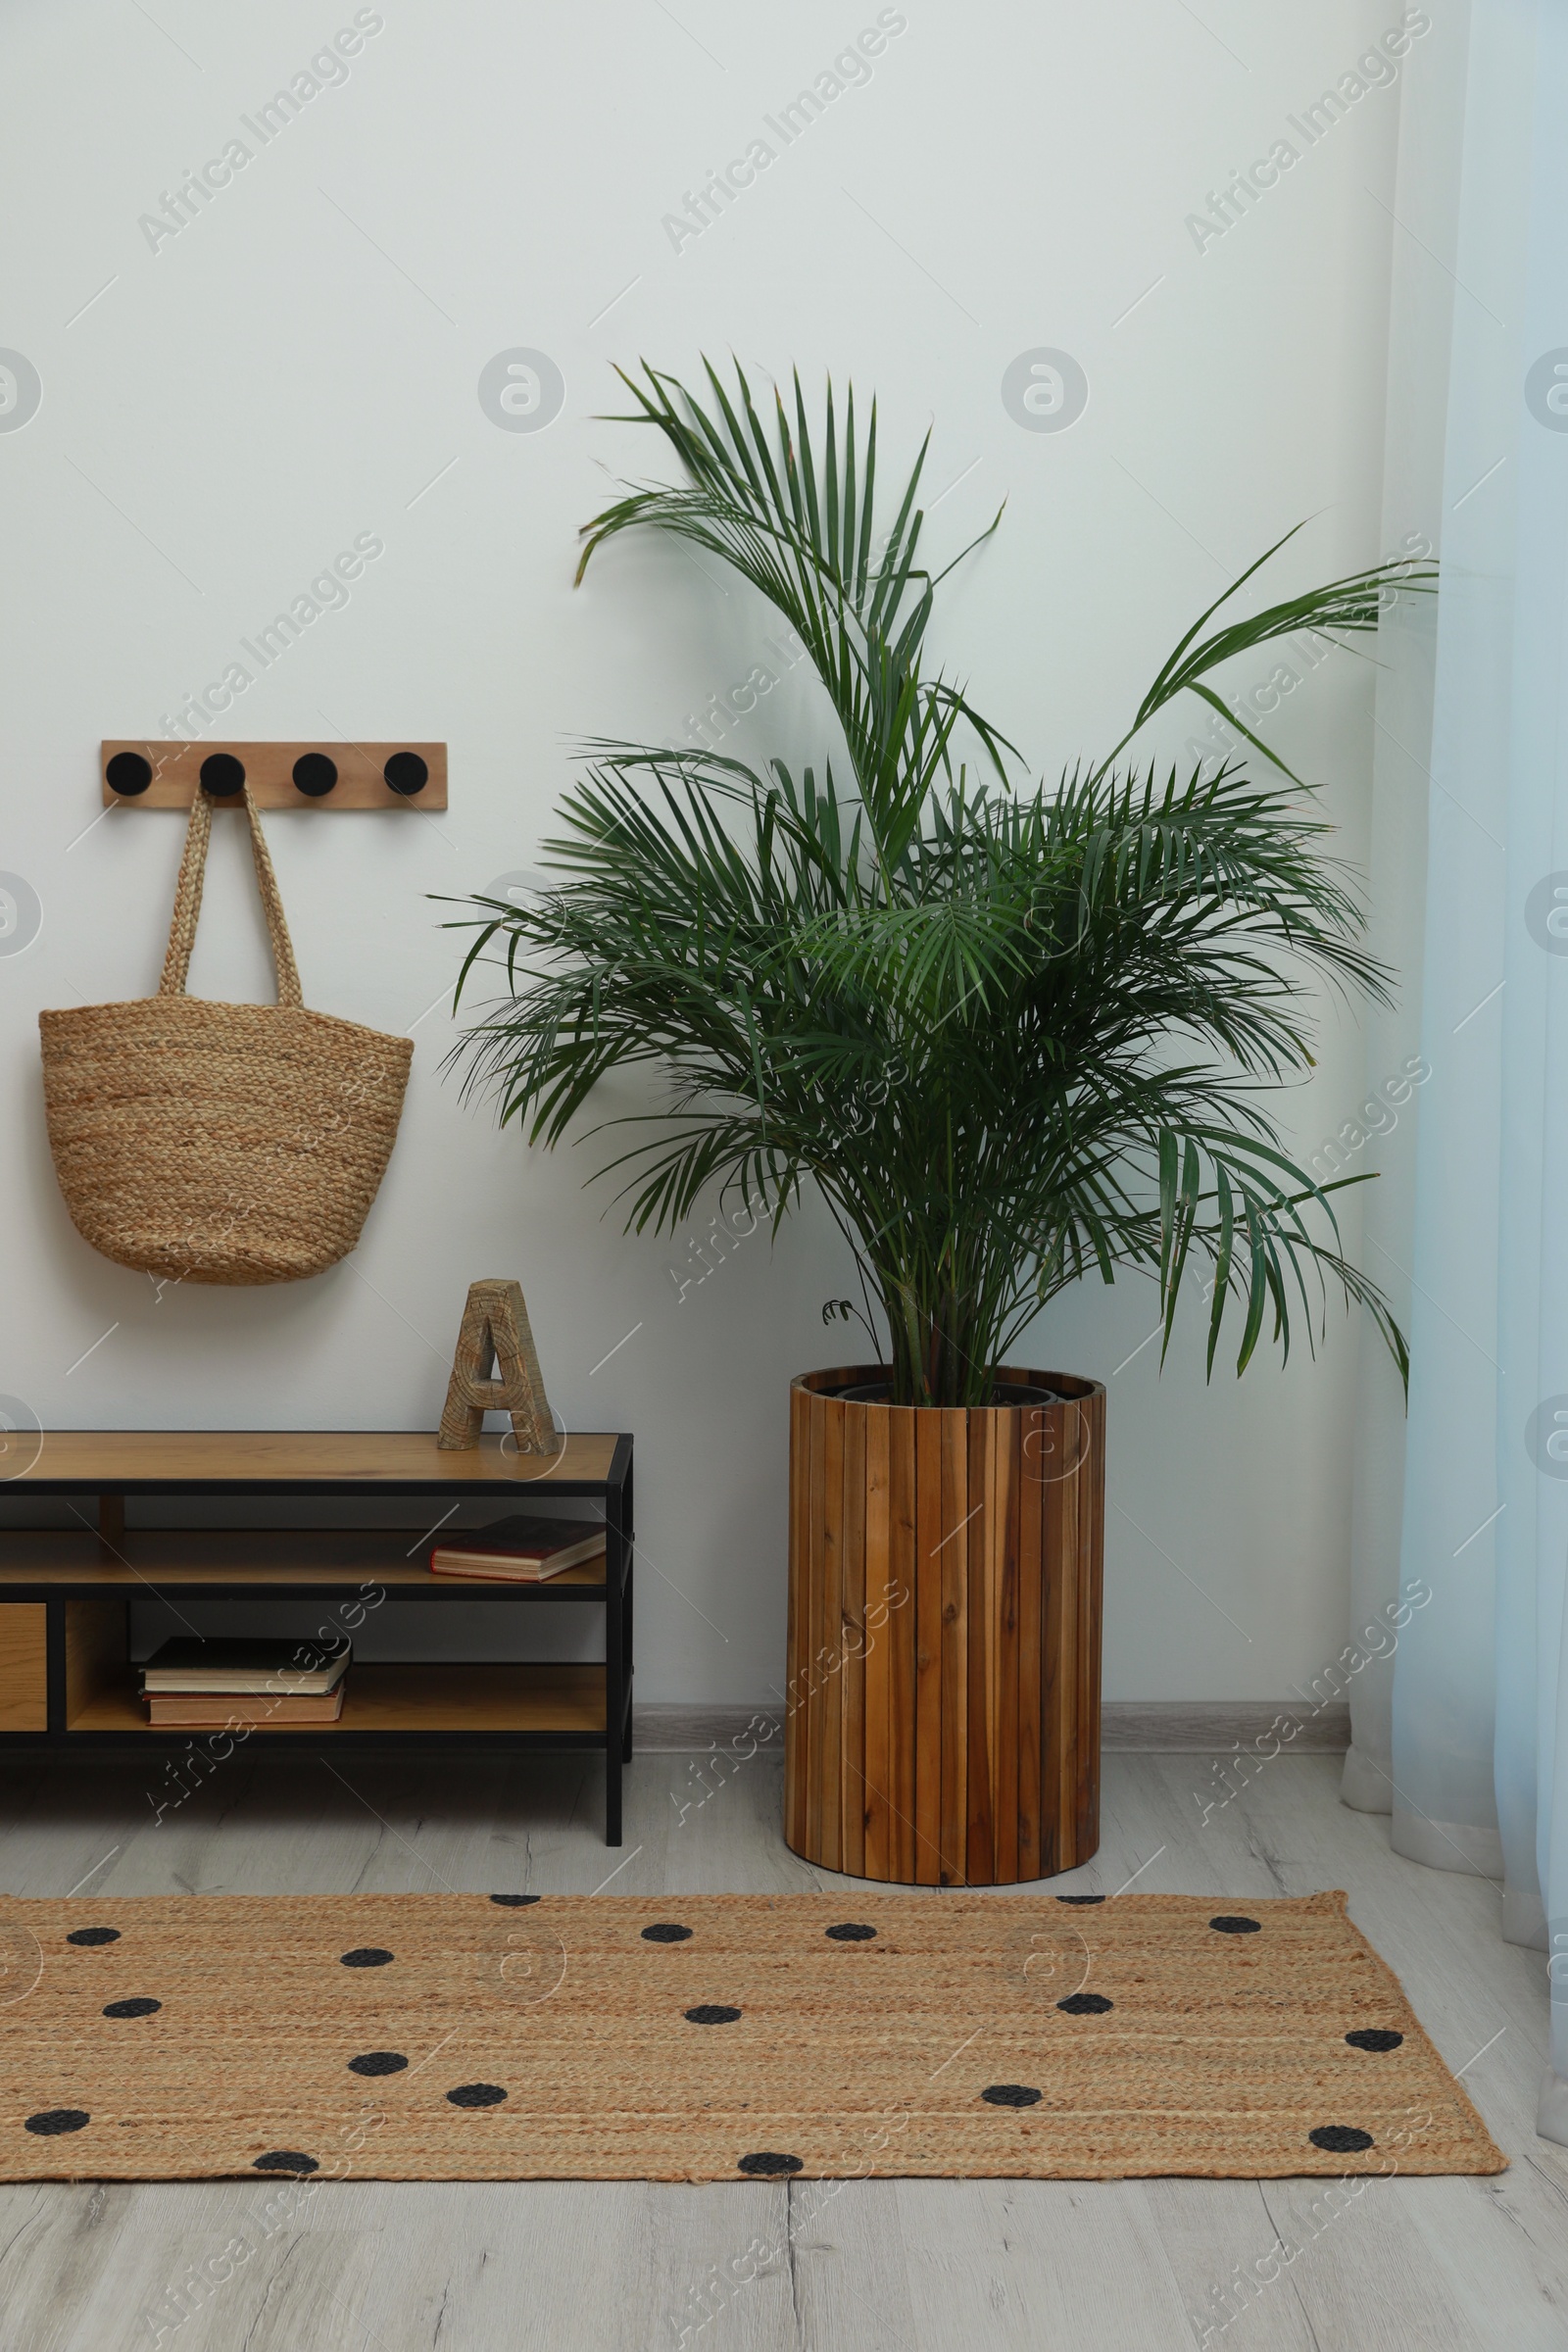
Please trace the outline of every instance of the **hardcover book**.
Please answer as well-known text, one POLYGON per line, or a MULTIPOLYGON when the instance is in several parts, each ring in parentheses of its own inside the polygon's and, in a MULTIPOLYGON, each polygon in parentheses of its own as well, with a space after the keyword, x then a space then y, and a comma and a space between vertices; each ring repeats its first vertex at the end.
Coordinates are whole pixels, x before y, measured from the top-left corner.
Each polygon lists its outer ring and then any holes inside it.
POLYGON ((549 1518, 518 1514, 467 1535, 454 1535, 433 1545, 428 1561, 432 1573, 459 1577, 539 1583, 605 1553, 607 1540, 603 1524, 579 1519, 549 1518))
POLYGON ((166 1641, 141 1669, 142 1694, 324 1694, 337 1687, 351 1662, 352 1646, 345 1638, 335 1642, 257 1638, 208 1640, 182 1636, 166 1641))

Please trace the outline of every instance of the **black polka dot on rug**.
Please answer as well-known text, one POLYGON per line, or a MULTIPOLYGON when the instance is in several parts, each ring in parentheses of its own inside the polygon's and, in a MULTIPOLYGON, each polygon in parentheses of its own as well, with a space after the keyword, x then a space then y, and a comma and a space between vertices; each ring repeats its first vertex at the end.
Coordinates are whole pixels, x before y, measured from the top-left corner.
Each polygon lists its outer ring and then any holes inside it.
POLYGON ((683 2012, 686 2021, 699 2026, 715 2026, 729 2024, 739 2020, 743 2012, 738 2007, 716 2004, 701 2004, 683 2012))
POLYGON ((840 1942, 858 1942, 873 1939, 877 1935, 876 1927, 865 1924, 849 1922, 828 1927, 824 1932, 827 1938, 840 1942))
POLYGON ((776 2178, 797 2174, 803 2170, 803 2160, 792 2154, 769 2151, 758 2151, 742 2156, 738 2161, 738 2170, 746 2176, 760 2178, 776 2178))
POLYGON ((455 2087, 446 2094, 447 2102, 462 2109, 480 2109, 495 2106, 505 2101, 509 2095, 506 2089, 493 2083, 471 2082, 455 2087))
POLYGON ((1361 2029, 1348 2033, 1344 2037, 1347 2043, 1356 2049, 1372 2052, 1388 2052, 1401 2045, 1405 2036, 1399 2032, 1384 2029, 1361 2029))
POLYGON ((1114 2005, 1111 2000, 1102 1995, 1082 1990, 1066 1997, 1054 2004, 1058 2010, 1072 2016, 1102 2014, 1111 2010, 1114 2005))
POLYGON ((319 2170, 318 2160, 306 2153, 279 2149, 267 2152, 254 2160, 252 2169, 265 2173, 307 2176, 319 2170))
POLYGON ((538 1894, 518 1893, 492 1893, 488 1899, 494 1905, 505 1907, 526 1907, 537 1903, 541 1898, 538 1894))
POLYGON ((1062 1903, 1077 1906, 1087 1906, 1102 1904, 1107 1898, 1102 1894, 1074 1894, 1058 1895, 1055 1899, 1062 1903))
POLYGON ((108 1927, 100 1926, 85 1928, 69 1933, 66 1939, 72 1945, 88 1947, 108 1944, 121 1939, 121 1931, 108 1927))
POLYGON ((35 2113, 25 2119, 24 2129, 30 2133, 42 2136, 52 2136, 74 2132, 84 2128, 91 2121, 88 2111, 70 2108, 55 2108, 35 2113))
POLYGON ((1261 1923, 1255 1919, 1245 1915, 1220 1914, 1211 1918, 1208 1923, 1211 1930, 1224 1935, 1238 1936, 1261 1932, 1261 1923))
POLYGON ((982 2101, 996 2106, 1011 2108, 1026 2108, 1040 2103, 1043 2095, 1039 2088, 1020 2084, 1003 2083, 990 2085, 980 2093, 982 2101))
POLYGON ((1336 2125, 1315 2128, 1307 2135, 1313 2144, 1327 2152, 1343 2154, 1359 2152, 1374 2146, 1373 2134, 1358 2128, 1336 2125))
POLYGON ((690 1939, 694 1932, 690 1928, 680 1924, 663 1922, 651 1925, 641 1931, 642 1939, 657 1943, 675 1943, 690 1939))
POLYGON ((374 2050, 358 2055, 348 2061, 349 2070, 363 2077, 383 2077, 403 2072, 410 2063, 406 2055, 392 2050, 374 2050))
POLYGON ((394 1955, 391 1951, 382 1947, 357 1947, 340 1955, 340 1965, 354 1969, 378 1968, 392 1963, 394 1955))
POLYGON ((133 1997, 107 2004, 101 2013, 108 2019, 134 2019, 154 2014, 161 2010, 162 2002, 150 1997, 133 1997))

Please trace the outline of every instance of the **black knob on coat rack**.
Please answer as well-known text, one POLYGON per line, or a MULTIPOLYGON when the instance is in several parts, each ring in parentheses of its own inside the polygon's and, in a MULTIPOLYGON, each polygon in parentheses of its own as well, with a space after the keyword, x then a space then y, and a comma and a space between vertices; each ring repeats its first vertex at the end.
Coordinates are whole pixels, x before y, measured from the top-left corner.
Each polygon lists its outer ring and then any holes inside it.
POLYGON ((301 755, 292 767, 292 781, 301 793, 314 799, 324 797, 333 790, 338 780, 338 771, 335 761, 327 755, 316 751, 301 755))
POLYGON ((200 771, 200 783, 206 792, 217 798, 229 798, 241 792, 245 783, 245 769, 243 763, 231 754, 216 753, 203 761, 200 771))
POLYGON ((150 762, 141 755, 129 752, 122 752, 110 759, 105 771, 108 783, 116 793, 127 798, 135 797, 146 791, 152 780, 153 771, 150 762))
POLYGON ((413 797, 423 789, 428 780, 429 769, 425 760, 416 753, 405 750, 394 753, 386 761, 383 770, 384 780, 389 789, 403 797, 413 797))

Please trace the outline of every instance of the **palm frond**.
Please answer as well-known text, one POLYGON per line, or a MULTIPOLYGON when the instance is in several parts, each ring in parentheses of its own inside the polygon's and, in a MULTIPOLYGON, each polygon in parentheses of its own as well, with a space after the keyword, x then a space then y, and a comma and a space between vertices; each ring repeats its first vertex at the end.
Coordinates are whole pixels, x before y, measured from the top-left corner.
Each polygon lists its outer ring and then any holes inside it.
MULTIPOLYGON (((641 380, 616 369, 637 406, 627 420, 661 432, 686 472, 685 484, 637 486, 583 526, 578 583, 595 552, 628 528, 659 527, 726 562, 763 595, 798 634, 835 709, 875 842, 891 867, 904 852, 933 783, 950 773, 953 731, 963 720, 1001 779, 1013 747, 950 679, 922 675, 923 643, 934 603, 935 581, 917 558, 924 517, 916 502, 929 435, 914 459, 884 540, 874 541, 877 419, 873 401, 862 445, 857 435, 852 392, 841 433, 829 383, 820 471, 798 374, 794 381, 794 423, 775 388, 771 442, 739 364, 733 401, 713 368, 704 363, 715 413, 711 415, 683 387, 645 363, 641 380)), ((959 561, 999 527, 1000 514, 955 560, 959 561)))
POLYGON ((1103 773, 1154 713, 1185 690, 1197 693, 1295 784, 1301 781, 1204 681, 1207 675, 1237 655, 1295 634, 1324 635, 1334 640, 1375 632, 1393 592, 1436 593, 1438 566, 1395 559, 1277 604, 1247 619, 1231 622, 1205 639, 1200 636, 1204 625, 1303 526, 1297 524, 1242 572, 1185 633, 1147 692, 1131 726, 1102 764, 1103 773))

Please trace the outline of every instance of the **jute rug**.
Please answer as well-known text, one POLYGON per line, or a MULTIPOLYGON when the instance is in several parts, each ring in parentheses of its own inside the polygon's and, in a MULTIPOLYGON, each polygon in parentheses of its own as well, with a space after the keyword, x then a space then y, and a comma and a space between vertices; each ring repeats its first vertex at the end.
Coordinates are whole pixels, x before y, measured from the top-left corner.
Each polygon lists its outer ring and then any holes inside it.
POLYGON ((872 2175, 1063 2178, 1496 2172, 1505 2162, 1417 2022, 1396 1979, 1346 1916, 1343 1893, 1250 1903, 1142 1894, 1098 1901, 960 1894, 921 1897, 868 1889, 823 1896, 528 1898, 515 1895, 0 1900, 0 2178, 135 2180, 266 2174, 394 2179, 638 2179, 699 2180, 872 2175))

